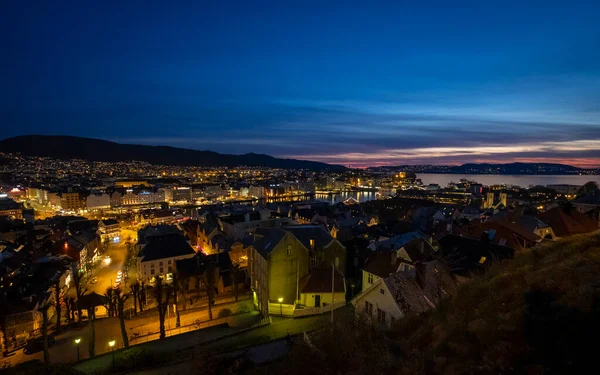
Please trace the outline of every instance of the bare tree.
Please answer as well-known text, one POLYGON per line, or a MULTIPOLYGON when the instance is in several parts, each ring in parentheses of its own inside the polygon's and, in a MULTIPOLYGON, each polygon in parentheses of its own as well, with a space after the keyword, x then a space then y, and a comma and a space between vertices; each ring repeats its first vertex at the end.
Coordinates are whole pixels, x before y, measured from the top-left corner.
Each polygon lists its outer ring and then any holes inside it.
POLYGON ((183 304, 183 311, 185 311, 187 307, 187 296, 189 289, 189 283, 190 277, 183 273, 177 275, 178 286, 182 294, 183 304))
POLYGON ((59 334, 61 330, 61 300, 60 279, 58 279, 55 283, 54 287, 55 297, 55 302, 54 304, 57 318, 56 329, 56 334, 59 334))
POLYGON ((95 309, 94 307, 90 307, 89 309, 88 307, 88 321, 90 333, 89 346, 89 356, 92 357, 95 355, 95 329, 94 325, 95 315, 95 309))
POLYGON ((43 345, 44 359, 44 363, 47 367, 50 363, 50 359, 48 347, 48 309, 50 308, 51 304, 45 301, 43 305, 38 308, 38 310, 42 315, 42 329, 43 345))
POLYGON ((239 263, 235 262, 233 265, 231 272, 231 278, 233 291, 236 303, 238 301, 239 293, 239 288, 238 281, 239 283, 238 277, 238 273, 240 269, 240 267, 239 263))
POLYGON ((129 343, 126 328, 125 326, 124 305, 126 301, 130 296, 119 289, 115 290, 115 297, 117 309, 117 315, 120 323, 120 327, 124 346, 125 348, 129 348, 129 343))
POLYGON ((180 320, 180 316, 178 306, 178 293, 179 285, 178 278, 176 273, 174 273, 173 276, 173 296, 175 309, 176 317, 176 327, 180 327, 181 325, 180 320))
POLYGON ((76 300, 77 322, 81 322, 82 309, 81 308, 79 304, 79 300, 84 294, 87 290, 87 289, 83 287, 83 278, 82 273, 77 270, 73 275, 73 280, 75 285, 76 291, 76 300))
POLYGON ((133 300, 134 306, 133 304, 134 311, 134 315, 138 316, 137 315, 137 310, 138 300, 140 292, 140 287, 136 280, 136 282, 131 286, 133 300))
POLYGON ((202 280, 207 290, 208 302, 208 312, 209 320, 212 320, 212 306, 214 305, 214 301, 216 278, 216 273, 218 272, 218 268, 214 263, 208 262, 204 271, 202 275, 202 280))
POLYGON ((108 305, 106 306, 108 314, 109 317, 113 317, 116 315, 115 312, 116 303, 115 298, 116 294, 113 288, 108 286, 105 296, 107 300, 108 305))
POLYGON ((165 327, 164 323, 169 301, 169 298, 171 294, 167 289, 167 287, 165 286, 161 277, 157 277, 156 280, 154 292, 155 292, 155 297, 157 302, 157 306, 159 314, 159 321, 160 339, 164 339, 166 336, 165 327))

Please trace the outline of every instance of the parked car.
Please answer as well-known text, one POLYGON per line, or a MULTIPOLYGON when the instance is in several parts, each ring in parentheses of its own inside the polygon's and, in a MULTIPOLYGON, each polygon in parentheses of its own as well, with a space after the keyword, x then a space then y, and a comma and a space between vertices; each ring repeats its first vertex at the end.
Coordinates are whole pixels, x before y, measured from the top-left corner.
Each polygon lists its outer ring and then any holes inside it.
MULTIPOLYGON (((43 350, 43 336, 41 336, 36 338, 28 340, 23 350, 24 354, 32 354, 43 350)), ((53 335, 48 335, 48 347, 50 347, 54 345, 55 341, 55 339, 53 335)))

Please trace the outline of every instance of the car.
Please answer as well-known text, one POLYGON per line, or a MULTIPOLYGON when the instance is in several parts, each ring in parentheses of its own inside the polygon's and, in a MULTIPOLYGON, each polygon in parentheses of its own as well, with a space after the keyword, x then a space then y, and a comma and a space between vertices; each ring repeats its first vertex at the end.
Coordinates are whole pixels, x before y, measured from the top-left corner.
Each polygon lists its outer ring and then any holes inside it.
POLYGON ((97 277, 93 277, 91 280, 92 285, 93 284, 96 284, 98 282, 98 278, 97 277))
MULTIPOLYGON (((41 336, 36 338, 28 340, 23 350, 24 354, 28 354, 27 355, 35 353, 43 350, 43 336, 41 336)), ((50 347, 54 345, 55 341, 55 339, 53 335, 48 335, 48 347, 50 347)))

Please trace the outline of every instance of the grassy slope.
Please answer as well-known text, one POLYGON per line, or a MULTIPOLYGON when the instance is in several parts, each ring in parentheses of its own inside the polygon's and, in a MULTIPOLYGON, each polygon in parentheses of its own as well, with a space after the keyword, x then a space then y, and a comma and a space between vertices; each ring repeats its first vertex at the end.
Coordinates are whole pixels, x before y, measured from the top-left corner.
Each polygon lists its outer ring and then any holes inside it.
POLYGON ((595 366, 595 349, 600 327, 600 235, 593 234, 565 239, 549 244, 493 267, 486 275, 463 286, 455 297, 446 301, 439 309, 419 316, 410 316, 400 320, 392 332, 385 333, 367 328, 364 322, 358 322, 351 316, 344 318, 340 317, 332 331, 328 330, 312 335, 312 347, 298 341, 286 359, 248 371, 257 374, 268 374, 280 371, 288 374, 327 373, 361 374, 365 373, 384 374, 540 374, 587 373, 583 368, 591 363, 595 366))
POLYGON ((592 235, 577 236, 546 245, 528 253, 518 255, 515 259, 493 267, 485 276, 464 286, 456 297, 444 304, 439 310, 401 321, 393 335, 393 340, 399 343, 403 359, 402 372, 413 373, 425 372, 466 373, 561 373, 574 371, 593 357, 592 347, 586 343, 586 337, 599 333, 600 307, 600 237, 597 233, 592 235))

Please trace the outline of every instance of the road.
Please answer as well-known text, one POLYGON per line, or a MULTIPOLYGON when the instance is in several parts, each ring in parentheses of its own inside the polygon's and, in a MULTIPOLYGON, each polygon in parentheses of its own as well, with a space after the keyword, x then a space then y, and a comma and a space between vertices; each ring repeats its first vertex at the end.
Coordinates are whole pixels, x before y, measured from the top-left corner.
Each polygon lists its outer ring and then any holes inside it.
MULTIPOLYGON (((253 323, 256 319, 256 314, 254 313, 251 298, 235 303, 221 303, 213 308, 214 322, 208 322, 208 312, 206 308, 200 308, 181 312, 181 319, 182 327, 190 323, 190 326, 175 328, 175 314, 171 314, 169 323, 165 322, 165 328, 173 328, 167 332, 167 336, 174 335, 208 327, 213 324, 227 322, 234 328, 240 328, 253 323), (240 313, 227 318, 217 319, 220 311, 226 309, 230 310, 234 313, 240 313), (192 325, 197 320, 201 320, 201 324, 197 326, 192 325)), ((89 358, 89 341, 91 332, 87 322, 82 327, 72 328, 56 337, 56 344, 50 348, 50 358, 53 363, 63 363, 77 361, 77 347, 73 341, 80 337, 79 350, 80 359, 89 358)), ((109 341, 116 340, 115 348, 123 348, 123 343, 118 319, 114 318, 97 319, 94 323, 96 343, 96 355, 110 351, 109 341)), ((136 317, 124 322, 130 338, 136 333, 141 334, 139 338, 131 340, 131 345, 138 344, 158 339, 159 326, 158 317, 153 314, 149 316, 136 317)), ((6 359, 13 365, 35 359, 43 361, 43 352, 38 352, 31 355, 25 355, 21 349, 6 359)))

